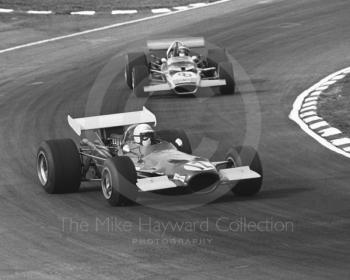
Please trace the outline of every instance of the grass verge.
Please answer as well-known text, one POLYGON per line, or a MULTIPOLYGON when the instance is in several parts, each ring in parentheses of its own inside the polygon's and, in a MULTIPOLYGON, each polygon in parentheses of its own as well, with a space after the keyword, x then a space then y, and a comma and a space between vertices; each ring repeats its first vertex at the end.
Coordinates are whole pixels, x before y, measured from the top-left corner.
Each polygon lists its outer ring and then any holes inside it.
POLYGON ((338 83, 332 86, 323 93, 320 97, 318 105, 318 115, 325 119, 330 125, 341 130, 346 135, 350 136, 350 74, 338 83))
POLYGON ((85 10, 108 11, 115 9, 144 9, 157 8, 181 6, 187 5, 192 3, 207 2, 214 2, 214 0, 142 0, 144 1, 136 0, 30 0, 32 1, 24 0, 0 0, 0 8, 9 8, 19 10, 51 10, 59 13, 63 13, 71 11, 85 10))

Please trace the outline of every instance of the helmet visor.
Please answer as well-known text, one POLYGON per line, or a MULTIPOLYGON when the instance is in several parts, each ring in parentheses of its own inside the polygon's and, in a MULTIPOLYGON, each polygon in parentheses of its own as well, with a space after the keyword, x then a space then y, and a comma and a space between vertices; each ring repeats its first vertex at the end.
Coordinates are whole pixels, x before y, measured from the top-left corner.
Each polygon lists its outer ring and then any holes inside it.
POLYGON ((145 141, 153 138, 154 133, 152 132, 147 132, 145 133, 141 133, 140 135, 140 139, 141 141, 145 141))

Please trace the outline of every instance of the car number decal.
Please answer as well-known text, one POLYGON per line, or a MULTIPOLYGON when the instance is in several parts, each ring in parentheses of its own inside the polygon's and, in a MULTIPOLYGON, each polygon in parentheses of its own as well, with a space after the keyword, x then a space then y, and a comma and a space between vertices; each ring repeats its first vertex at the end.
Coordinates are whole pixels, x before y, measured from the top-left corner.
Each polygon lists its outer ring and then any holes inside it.
POLYGON ((178 73, 179 76, 186 77, 192 77, 193 76, 192 73, 186 72, 182 72, 178 73))
POLYGON ((184 169, 186 170, 193 171, 205 171, 214 169, 214 167, 211 163, 202 161, 197 161, 195 162, 190 162, 184 165, 184 169))

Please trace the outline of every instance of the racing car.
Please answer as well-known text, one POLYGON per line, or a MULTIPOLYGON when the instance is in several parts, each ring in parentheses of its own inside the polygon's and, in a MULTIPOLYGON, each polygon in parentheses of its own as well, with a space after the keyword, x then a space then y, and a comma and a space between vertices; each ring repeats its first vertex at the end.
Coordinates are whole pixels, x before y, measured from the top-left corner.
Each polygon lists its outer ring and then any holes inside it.
POLYGON ((183 130, 155 130, 156 116, 145 107, 139 111, 80 118, 67 117, 70 127, 82 138, 78 146, 72 139, 62 139, 42 141, 37 153, 37 174, 40 182, 47 193, 57 193, 78 192, 82 181, 100 181, 103 197, 113 206, 126 205, 136 201, 138 195, 143 192, 151 192, 177 188, 197 193, 214 191, 223 184, 234 184, 232 190, 235 195, 253 195, 260 191, 262 183, 262 168, 258 153, 251 147, 240 147, 229 151, 223 161, 213 162, 206 158, 193 154, 189 139, 183 130), (88 133, 95 140, 85 138, 88 133))
POLYGON ((196 94, 198 88, 207 87, 211 87, 218 88, 221 94, 233 94, 235 91, 235 84, 232 64, 229 60, 224 49, 208 49, 206 57, 189 48, 205 48, 205 38, 190 38, 151 40, 146 43, 150 54, 142 53, 129 53, 126 55, 125 76, 126 83, 133 91, 137 97, 146 97, 151 93, 162 91, 172 91, 179 95, 196 94))

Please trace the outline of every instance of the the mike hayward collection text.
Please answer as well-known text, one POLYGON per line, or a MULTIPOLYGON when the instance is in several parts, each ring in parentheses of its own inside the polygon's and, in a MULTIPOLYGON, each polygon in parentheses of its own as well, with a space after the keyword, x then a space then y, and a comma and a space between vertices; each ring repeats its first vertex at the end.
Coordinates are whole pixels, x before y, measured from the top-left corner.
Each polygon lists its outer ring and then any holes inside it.
POLYGON ((68 217, 63 217, 61 227, 63 232, 67 233, 82 232, 97 232, 101 231, 108 232, 144 232, 157 233, 161 235, 177 232, 189 232, 187 233, 216 231, 223 232, 294 232, 295 228, 294 222, 290 221, 277 220, 271 217, 267 217, 260 220, 251 220, 244 216, 238 217, 221 216, 216 218, 209 217, 198 220, 183 220, 179 221, 169 220, 160 220, 149 217, 141 217, 134 221, 130 221, 117 217, 110 216, 108 217, 96 217, 92 219, 83 219, 68 217))

